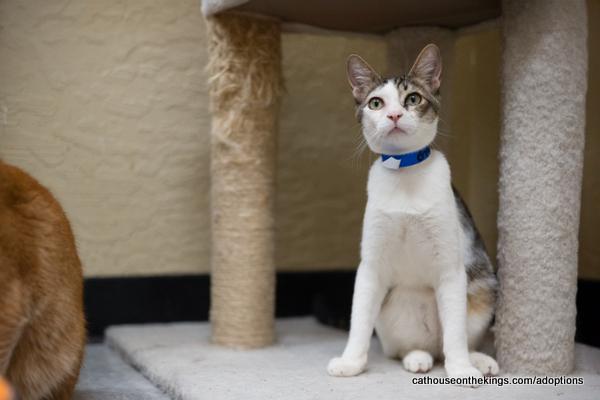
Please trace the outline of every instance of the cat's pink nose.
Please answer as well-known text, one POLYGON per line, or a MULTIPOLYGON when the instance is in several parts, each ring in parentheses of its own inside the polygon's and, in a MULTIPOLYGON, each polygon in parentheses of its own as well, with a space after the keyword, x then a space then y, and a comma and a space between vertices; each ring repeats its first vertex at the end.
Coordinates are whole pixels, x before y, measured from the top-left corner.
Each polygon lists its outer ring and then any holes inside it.
POLYGON ((402 114, 391 114, 386 116, 395 123, 401 118, 402 114))

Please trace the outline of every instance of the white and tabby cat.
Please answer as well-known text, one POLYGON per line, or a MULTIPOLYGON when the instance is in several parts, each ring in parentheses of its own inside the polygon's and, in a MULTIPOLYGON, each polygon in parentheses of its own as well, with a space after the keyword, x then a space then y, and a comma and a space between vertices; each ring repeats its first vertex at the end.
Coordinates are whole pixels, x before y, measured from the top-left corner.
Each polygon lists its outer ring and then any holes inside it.
POLYGON ((368 184, 368 201, 365 212, 361 248, 361 262, 356 275, 349 340, 342 356, 331 360, 328 366, 328 373, 335 376, 355 376, 366 368, 370 339, 375 328, 386 356, 401 358, 406 369, 412 372, 427 372, 432 368, 434 359, 443 357, 447 374, 453 377, 466 377, 498 374, 498 366, 494 359, 485 354, 473 351, 488 330, 494 311, 497 282, 492 266, 478 232, 466 207, 452 186, 449 166, 443 154, 428 147, 436 136, 440 103, 439 91, 442 67, 439 49, 434 45, 428 45, 422 51, 408 74, 399 78, 383 79, 360 57, 353 55, 348 59, 347 70, 364 136, 371 150, 381 155, 370 169, 368 184))

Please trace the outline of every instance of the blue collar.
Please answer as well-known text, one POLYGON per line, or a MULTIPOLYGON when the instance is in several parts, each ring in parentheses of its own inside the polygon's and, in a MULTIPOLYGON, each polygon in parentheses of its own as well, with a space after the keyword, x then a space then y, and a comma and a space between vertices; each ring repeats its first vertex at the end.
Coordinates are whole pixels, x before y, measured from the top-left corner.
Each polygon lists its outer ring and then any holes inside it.
POLYGON ((430 155, 431 151, 429 146, 414 152, 396 155, 392 155, 382 154, 381 158, 383 166, 390 169, 398 169, 407 167, 412 166, 418 164, 427 159, 430 155))

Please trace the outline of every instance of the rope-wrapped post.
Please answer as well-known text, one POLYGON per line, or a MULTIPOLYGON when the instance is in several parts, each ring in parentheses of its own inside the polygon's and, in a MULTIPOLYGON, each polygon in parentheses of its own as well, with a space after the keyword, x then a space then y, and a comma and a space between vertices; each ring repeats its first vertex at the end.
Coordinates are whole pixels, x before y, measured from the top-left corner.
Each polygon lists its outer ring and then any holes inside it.
POLYGON ((574 362, 575 307, 580 200, 584 141, 585 103, 587 84, 587 21, 585 0, 504 0, 503 5, 503 29, 504 45, 502 79, 503 124, 501 135, 498 227, 499 231, 498 251, 500 291, 496 328, 497 355, 501 368, 508 372, 531 374, 566 374, 572 370, 574 362))
POLYGON ((274 194, 276 141, 278 103, 282 85, 281 68, 281 37, 280 24, 276 21, 231 14, 221 14, 207 19, 209 46, 209 85, 212 113, 211 176, 212 239, 211 307, 212 339, 217 344, 238 348, 254 348, 270 345, 274 340, 274 304, 275 282, 274 249, 274 194))

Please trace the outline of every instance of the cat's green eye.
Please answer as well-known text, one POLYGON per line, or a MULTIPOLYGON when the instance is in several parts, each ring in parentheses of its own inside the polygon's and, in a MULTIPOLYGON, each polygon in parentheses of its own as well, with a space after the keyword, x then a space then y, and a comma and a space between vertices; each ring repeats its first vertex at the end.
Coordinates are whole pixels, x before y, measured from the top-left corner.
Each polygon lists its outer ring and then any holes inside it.
POLYGON ((383 100, 381 98, 377 97, 374 97, 368 101, 368 107, 372 110, 378 110, 382 108, 384 104, 383 100))
POLYGON ((405 99, 405 106, 415 106, 421 103, 422 99, 421 95, 415 92, 408 95, 405 99))

